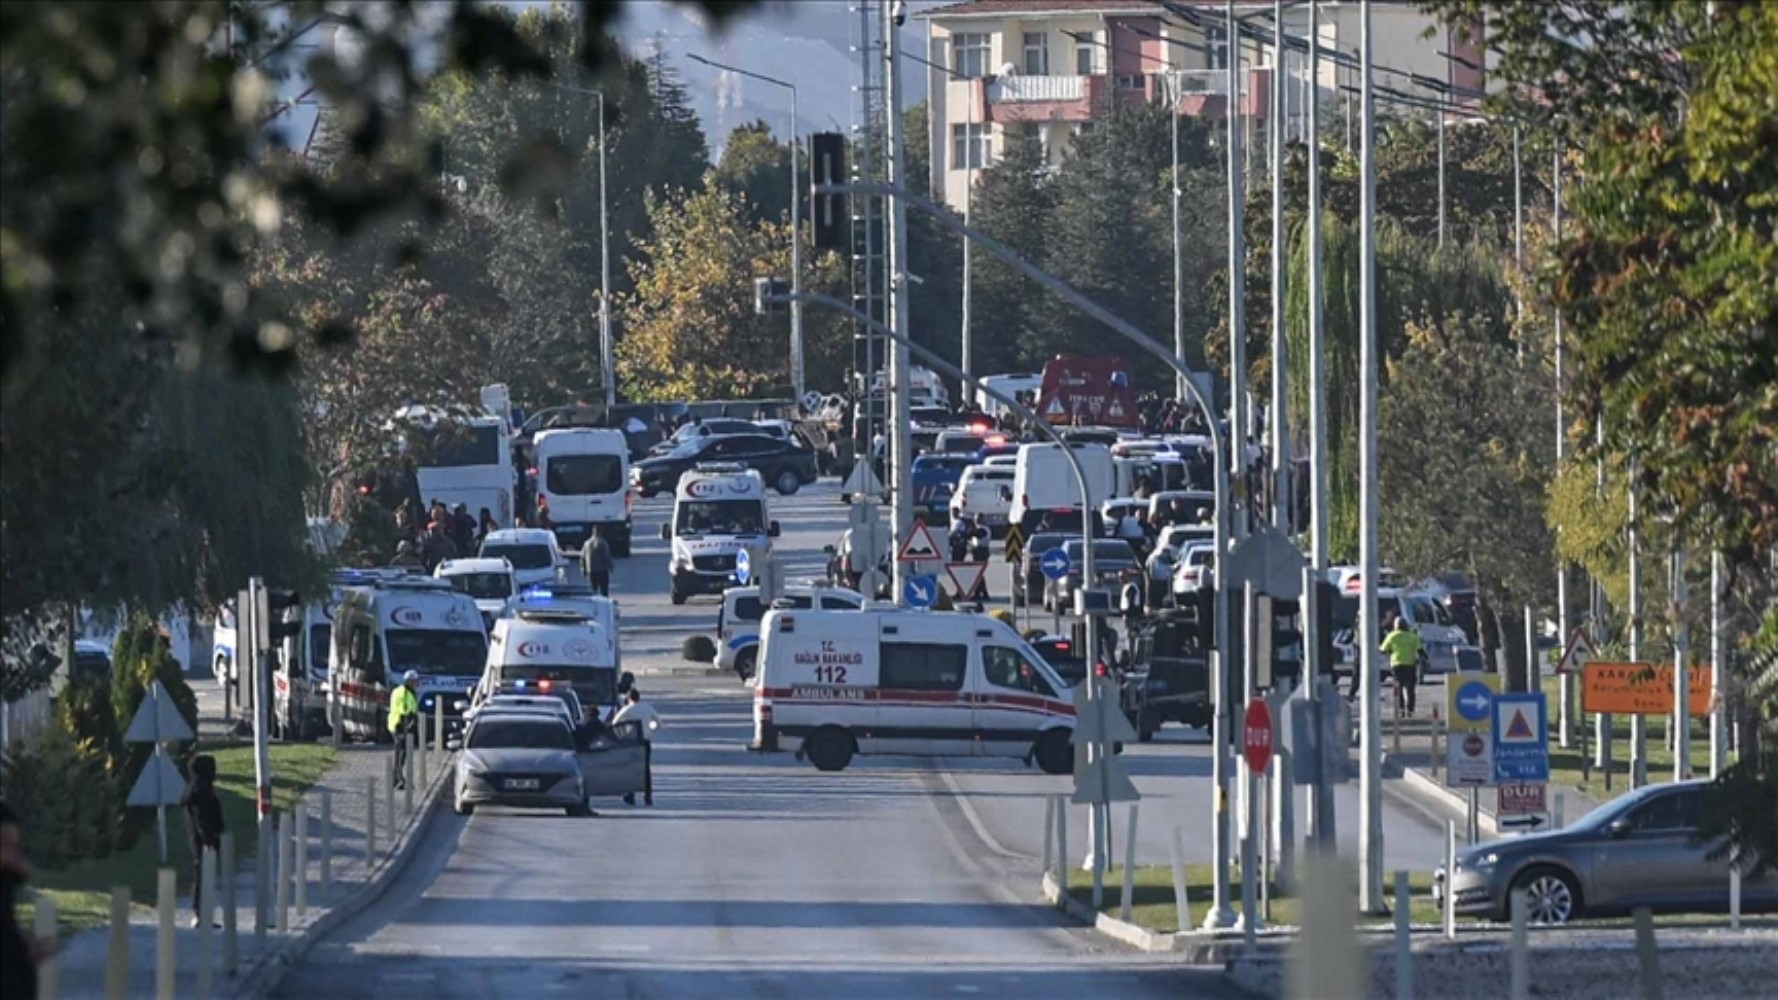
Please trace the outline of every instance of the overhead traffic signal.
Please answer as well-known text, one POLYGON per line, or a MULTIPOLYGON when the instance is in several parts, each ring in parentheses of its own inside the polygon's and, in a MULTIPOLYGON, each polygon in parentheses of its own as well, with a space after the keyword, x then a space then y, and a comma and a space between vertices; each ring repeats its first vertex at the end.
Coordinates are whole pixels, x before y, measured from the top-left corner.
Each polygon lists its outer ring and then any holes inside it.
MULTIPOLYGON (((846 194, 824 193, 816 190, 812 197, 812 244, 816 249, 847 250, 850 243, 850 199, 846 194)), ((816 133, 811 136, 812 184, 818 190, 822 186, 848 183, 846 137, 839 133, 816 133)))

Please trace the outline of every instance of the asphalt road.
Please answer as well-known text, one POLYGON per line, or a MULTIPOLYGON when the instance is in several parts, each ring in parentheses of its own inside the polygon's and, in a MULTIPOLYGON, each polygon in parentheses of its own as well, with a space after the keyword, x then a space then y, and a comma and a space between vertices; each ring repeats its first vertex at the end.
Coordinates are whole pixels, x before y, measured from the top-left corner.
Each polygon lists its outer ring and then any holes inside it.
MULTIPOLYGON (((1130 954, 1062 921, 1035 898, 1045 796, 1068 792, 1068 779, 1043 775, 1015 761, 862 759, 841 775, 823 774, 786 756, 749 754, 750 692, 730 677, 668 676, 686 636, 714 631, 715 597, 673 607, 667 599, 667 546, 656 533, 670 506, 665 498, 639 503, 634 556, 621 562, 612 585, 623 609, 625 660, 666 719, 655 757, 658 805, 651 809, 608 804, 594 820, 484 808, 468 820, 447 814, 436 820, 406 873, 377 904, 326 938, 285 980, 279 996, 528 996, 570 992, 631 997, 965 996, 1222 996, 1230 991, 1213 970, 1183 968, 1168 959, 1130 954)), ((1170 826, 1181 826, 1190 859, 1209 861, 1212 794, 1206 734, 1169 726, 1155 744, 1128 747, 1126 761, 1144 798, 1138 829, 1138 862, 1165 862, 1170 826)), ((846 519, 832 484, 773 501, 786 580, 819 576, 846 519)), ((1386 864, 1430 870, 1442 851, 1442 828, 1405 799, 1385 797, 1386 864)), ((1356 835, 1356 784, 1337 794, 1339 838, 1351 851, 1356 835)), ((1069 843, 1076 854, 1086 845, 1084 810, 1072 809, 1069 843)))
MULTIPOLYGON (((945 778, 943 762, 892 759, 862 760, 842 774, 823 774, 786 756, 759 756, 742 749, 751 728, 745 690, 730 679, 648 677, 643 682, 666 719, 656 751, 656 808, 608 804, 592 820, 485 808, 466 820, 447 813, 435 820, 411 865, 380 901, 325 939, 285 978, 278 995, 295 998, 346 996, 525 997, 564 994, 633 997, 848 997, 977 996, 1215 997, 1236 995, 1216 970, 1180 967, 1167 958, 1130 954, 1067 924, 1035 898, 1035 863, 992 850, 945 778)), ((665 544, 649 536, 666 509, 661 500, 638 505, 638 544, 613 581, 624 610, 626 665, 675 661, 680 640, 714 625, 712 598, 673 608, 666 599, 665 544)), ((829 485, 774 503, 789 580, 820 573, 825 545, 843 529, 844 509, 829 485)), ((1025 795, 1023 773, 969 775, 990 784, 968 800, 1025 795)))

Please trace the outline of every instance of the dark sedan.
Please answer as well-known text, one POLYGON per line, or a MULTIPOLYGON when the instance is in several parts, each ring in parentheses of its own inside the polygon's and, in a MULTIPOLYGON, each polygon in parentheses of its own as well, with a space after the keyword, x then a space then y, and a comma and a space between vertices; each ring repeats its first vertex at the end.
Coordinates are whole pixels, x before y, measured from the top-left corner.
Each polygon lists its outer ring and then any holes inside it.
POLYGON ((815 481, 817 474, 815 452, 796 443, 759 434, 740 434, 696 438, 682 444, 667 455, 644 459, 631 467, 634 486, 643 497, 674 491, 681 476, 699 463, 712 462, 740 463, 758 471, 765 483, 784 495, 793 494, 802 486, 815 481))

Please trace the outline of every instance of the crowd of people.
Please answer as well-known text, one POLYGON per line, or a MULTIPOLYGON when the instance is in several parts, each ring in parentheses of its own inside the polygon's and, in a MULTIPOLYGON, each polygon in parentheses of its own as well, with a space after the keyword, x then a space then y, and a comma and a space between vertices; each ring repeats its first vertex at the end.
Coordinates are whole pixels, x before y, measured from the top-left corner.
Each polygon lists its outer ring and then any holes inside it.
POLYGON ((498 525, 489 509, 483 507, 476 518, 470 516, 465 505, 460 503, 451 508, 435 498, 423 515, 414 501, 405 502, 395 513, 396 524, 403 536, 396 546, 390 565, 430 574, 443 561, 467 556, 479 550, 481 543, 498 525))

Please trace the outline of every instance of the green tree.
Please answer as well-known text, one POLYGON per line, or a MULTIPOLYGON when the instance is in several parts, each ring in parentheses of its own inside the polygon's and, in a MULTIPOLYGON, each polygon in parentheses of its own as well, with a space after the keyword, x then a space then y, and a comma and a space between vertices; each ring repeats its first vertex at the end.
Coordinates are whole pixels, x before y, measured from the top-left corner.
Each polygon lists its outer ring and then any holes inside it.
MULTIPOLYGON (((786 222, 790 213, 790 179, 791 147, 775 140, 767 123, 758 120, 737 127, 729 135, 720 158, 710 172, 712 182, 731 194, 740 196, 747 204, 754 222, 786 222)), ((802 174, 800 179, 806 183, 808 175, 802 174)))
MULTIPOLYGON (((1009 129, 1002 157, 979 174, 971 206, 972 224, 1032 262, 1044 262, 1052 235, 1056 200, 1041 144, 1030 130, 1009 129)), ((987 253, 976 253, 972 260, 974 332, 977 345, 976 370, 986 372, 1018 371, 1048 358, 1050 318, 1054 310, 1045 306, 1046 292, 1007 264, 987 253)))

